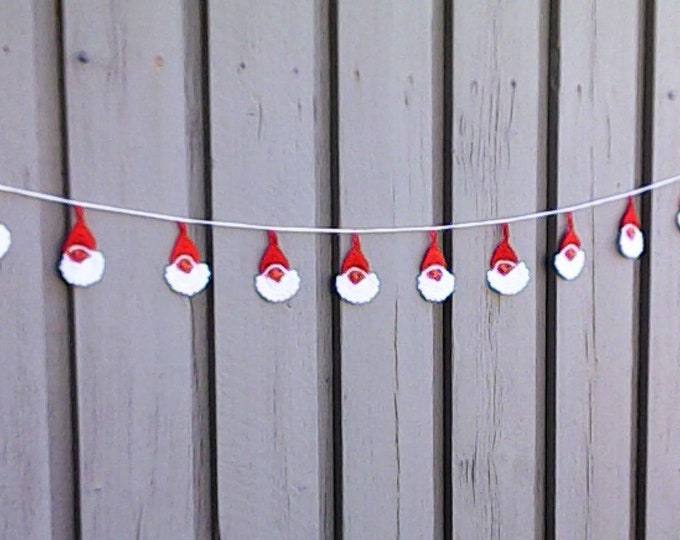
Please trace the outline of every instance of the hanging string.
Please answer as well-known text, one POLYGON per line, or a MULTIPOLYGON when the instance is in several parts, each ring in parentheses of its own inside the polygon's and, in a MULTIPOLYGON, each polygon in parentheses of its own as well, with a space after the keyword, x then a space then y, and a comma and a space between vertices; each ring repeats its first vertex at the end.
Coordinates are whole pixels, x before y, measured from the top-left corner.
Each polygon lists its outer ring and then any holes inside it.
POLYGON ((513 216, 437 225, 365 228, 289 226, 276 226, 268 224, 255 224, 242 222, 199 219, 146 211, 117 206, 71 199, 36 191, 0 184, 0 193, 12 194, 39 200, 104 212, 171 222, 182 222, 188 224, 239 230, 270 231, 292 233, 321 234, 387 234, 455 230, 514 223, 523 221, 534 220, 595 207, 632 197, 670 185, 680 181, 680 174, 653 183, 623 192, 568 206, 513 216))

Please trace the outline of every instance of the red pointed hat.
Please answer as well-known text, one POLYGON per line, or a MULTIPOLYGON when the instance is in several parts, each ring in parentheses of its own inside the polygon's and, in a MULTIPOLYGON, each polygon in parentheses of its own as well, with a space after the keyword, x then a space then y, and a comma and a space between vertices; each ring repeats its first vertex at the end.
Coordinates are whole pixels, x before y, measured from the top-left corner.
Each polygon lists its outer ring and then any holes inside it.
POLYGON ((567 230, 562 239, 560 245, 560 251, 569 245, 576 245, 580 250, 581 246, 581 242, 578 236, 575 232, 573 222, 573 216, 570 212, 567 216, 568 223, 567 230))
POLYGON ((369 274, 370 270, 369 264, 361 250, 360 241, 358 235, 353 234, 351 240, 351 247, 344 259, 342 264, 341 273, 343 274, 353 267, 357 268, 369 274))
POLYGON ((178 223, 179 232, 169 259, 170 263, 174 263, 179 257, 188 256, 197 264, 200 260, 200 254, 195 244, 188 236, 185 223, 178 223))
POLYGON ((639 229, 640 227, 640 223, 633 202, 633 198, 629 197, 628 201, 628 205, 626 210, 621 220, 620 228, 622 228, 627 225, 633 225, 639 229))
POLYGON ((64 243, 62 248, 62 252, 65 252, 74 246, 79 245, 93 251, 96 250, 96 240, 95 238, 85 223, 84 210, 80 207, 76 207, 75 210, 76 218, 76 222, 64 243))
POLYGON ((444 268, 448 268, 444 257, 440 249, 438 248, 436 240, 436 232, 432 231, 430 234, 431 243, 426 252, 421 265, 421 272, 434 265, 440 266, 444 268))
POLYGON ((494 268, 499 261, 507 261, 517 264, 519 260, 515 252, 509 242, 509 228, 507 224, 503 224, 503 239, 496 247, 490 261, 490 267, 494 268))
POLYGON ((288 260, 279 247, 277 235, 274 231, 268 231, 268 245, 261 259, 259 266, 259 273, 264 274, 265 272, 271 265, 276 264, 283 266, 287 270, 291 269, 290 268, 288 260))

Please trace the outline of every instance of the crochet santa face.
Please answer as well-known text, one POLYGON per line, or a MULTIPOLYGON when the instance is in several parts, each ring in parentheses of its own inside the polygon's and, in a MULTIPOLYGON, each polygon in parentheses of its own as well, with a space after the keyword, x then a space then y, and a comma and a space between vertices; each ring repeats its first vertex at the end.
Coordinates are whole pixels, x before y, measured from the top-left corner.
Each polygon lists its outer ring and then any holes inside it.
POLYGON ((585 254, 581 247, 581 243, 579 238, 575 232, 573 224, 573 217, 571 213, 567 215, 568 223, 568 228, 560 243, 560 250, 554 257, 554 266, 558 274, 565 280, 574 280, 581 272, 585 263, 585 254))
POLYGON ((509 232, 508 225, 504 223, 503 228, 504 239, 497 246, 494 251, 490 263, 490 269, 487 273, 487 281, 490 288, 502 295, 515 295, 522 291, 528 284, 530 280, 530 273, 528 268, 524 262, 519 260, 509 243, 509 232))
POLYGON ((190 297, 202 291, 207 285, 212 275, 207 264, 200 262, 200 255, 196 246, 189 237, 184 223, 178 223, 179 232, 170 256, 170 264, 165 267, 164 276, 166 281, 172 290, 180 294, 190 297))
POLYGON ((96 250, 96 241, 85 222, 83 209, 78 207, 74 210, 76 214, 76 222, 65 242, 62 249, 62 255, 59 266, 63 279, 68 283, 75 286, 87 287, 101 280, 105 267, 105 260, 103 254, 96 250))
POLYGON ((8 228, 4 224, 0 224, 0 260, 5 256, 9 249, 11 244, 11 234, 8 228))
POLYGON ((436 233, 432 232, 430 235, 431 242, 421 264, 421 271, 417 279, 417 286, 423 298, 431 302, 442 302, 453 293, 455 285, 455 278, 453 274, 448 271, 446 262, 442 253, 438 247, 436 241, 436 233))
POLYGON ((618 242, 620 253, 625 257, 631 259, 638 259, 644 250, 644 236, 640 228, 639 220, 634 206, 632 196, 628 201, 628 205, 621 221, 618 242))
POLYGON ((280 249, 276 232, 268 231, 268 245, 261 259, 259 267, 259 274, 255 279, 255 286, 258 293, 265 299, 273 303, 283 302, 290 299, 298 292, 300 285, 300 278, 296 270, 290 268, 289 261, 280 249))
POLYGON ((351 240, 351 247, 344 259, 341 270, 342 273, 336 277, 336 289, 340 296, 346 301, 353 304, 364 304, 369 302, 379 293, 380 283, 378 277, 375 273, 371 272, 369 264, 361 250, 359 238, 355 233, 351 240))

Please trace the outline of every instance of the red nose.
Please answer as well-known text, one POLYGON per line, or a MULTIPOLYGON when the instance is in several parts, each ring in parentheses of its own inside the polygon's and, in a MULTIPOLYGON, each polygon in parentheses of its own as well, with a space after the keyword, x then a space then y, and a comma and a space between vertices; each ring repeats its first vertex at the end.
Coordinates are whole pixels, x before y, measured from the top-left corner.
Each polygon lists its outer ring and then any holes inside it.
POLYGON ((565 257, 570 261, 571 261, 575 258, 577 254, 577 250, 572 247, 569 247, 565 252, 565 257))
POLYGON ((440 281, 443 275, 442 271, 438 269, 433 269, 429 271, 428 271, 426 275, 431 279, 436 281, 440 281))
POLYGON ((515 267, 511 263, 507 263, 503 262, 505 263, 500 263, 497 267, 497 271, 502 275, 506 275, 515 267))
POLYGON ((181 271, 185 273, 190 273, 193 268, 193 266, 189 260, 187 259, 182 259, 176 263, 177 268, 181 271))
POLYGON ((277 283, 280 282, 284 275, 284 273, 281 269, 277 268, 272 268, 272 269, 268 271, 266 275, 271 279, 277 282, 277 283))
POLYGON ((69 251, 68 254, 69 258, 75 262, 79 264, 91 256, 84 250, 79 248, 76 248, 69 251))
POLYGON ((635 236, 636 232, 634 228, 633 227, 629 227, 626 231, 627 238, 628 237, 631 241, 635 236))
POLYGON ((361 271, 357 270, 354 270, 350 271, 348 276, 350 281, 355 285, 362 281, 365 277, 363 273, 361 271))

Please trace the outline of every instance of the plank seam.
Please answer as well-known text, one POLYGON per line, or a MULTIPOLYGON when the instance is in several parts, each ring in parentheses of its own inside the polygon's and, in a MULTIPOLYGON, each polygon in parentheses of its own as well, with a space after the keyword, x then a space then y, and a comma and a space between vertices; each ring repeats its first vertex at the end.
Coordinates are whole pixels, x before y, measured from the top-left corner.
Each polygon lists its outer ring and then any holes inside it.
MULTIPOLYGON (((638 356, 634 406, 637 410, 634 428, 633 462, 635 467, 634 476, 635 483, 631 529, 637 539, 644 540, 646 536, 647 449, 648 409, 648 381, 649 347, 651 258, 653 238, 648 234, 646 250, 649 255, 641 260, 638 299, 638 356)), ((643 12, 643 24, 641 44, 642 66, 643 73, 641 85, 642 102, 641 115, 642 142, 641 149, 642 173, 642 185, 650 185, 653 171, 654 84, 655 72, 655 36, 654 32, 656 4, 655 0, 647 0, 640 5, 643 12)), ((652 220, 651 195, 642 198, 641 216, 648 230, 652 231, 652 220)))
MULTIPOLYGON (((74 539, 80 540, 82 536, 80 461, 80 454, 78 398, 77 357, 74 290, 69 287, 67 293, 67 309, 69 340, 69 356, 68 360, 70 375, 69 385, 70 389, 70 410, 72 459, 71 463, 72 471, 72 487, 73 505, 72 514, 74 539)), ((56 14, 58 46, 57 56, 60 111, 60 134, 63 193, 70 199, 69 135, 67 117, 66 64, 64 8, 62 0, 58 0, 55 6, 56 14)), ((64 224, 69 224, 69 207, 64 207, 64 224)))

